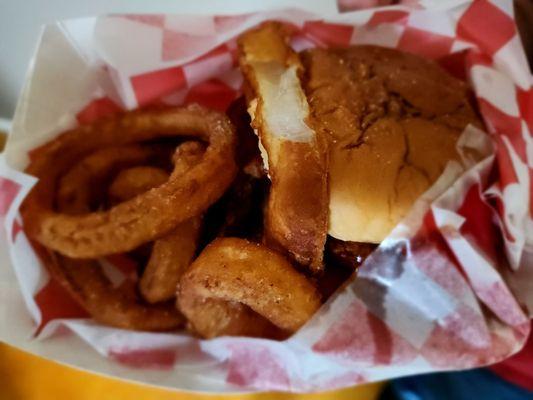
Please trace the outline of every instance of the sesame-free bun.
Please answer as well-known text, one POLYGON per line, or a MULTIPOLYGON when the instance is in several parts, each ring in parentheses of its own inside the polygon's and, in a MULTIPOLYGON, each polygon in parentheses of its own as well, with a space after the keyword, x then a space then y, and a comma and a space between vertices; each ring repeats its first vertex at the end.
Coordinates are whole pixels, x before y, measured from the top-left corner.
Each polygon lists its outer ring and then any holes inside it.
POLYGON ((373 46, 355 46, 347 49, 311 49, 301 54, 305 69, 304 84, 315 123, 330 142, 329 187, 330 192, 328 233, 334 237, 346 241, 379 243, 406 214, 415 200, 439 177, 449 160, 457 158, 456 141, 468 123, 481 124, 469 102, 466 84, 450 75, 433 62, 416 56, 391 49, 373 46))

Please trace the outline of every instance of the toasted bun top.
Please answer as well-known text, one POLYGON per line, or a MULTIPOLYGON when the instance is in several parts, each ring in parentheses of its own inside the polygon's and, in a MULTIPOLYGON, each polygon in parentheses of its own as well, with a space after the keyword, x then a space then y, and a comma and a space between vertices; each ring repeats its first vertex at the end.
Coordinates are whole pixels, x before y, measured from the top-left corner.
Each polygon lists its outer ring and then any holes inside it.
POLYGON ((341 240, 379 243, 405 215, 415 200, 439 177, 448 161, 457 158, 456 141, 468 123, 481 124, 469 102, 467 85, 448 74, 435 63, 400 51, 373 46, 355 46, 347 49, 311 49, 301 55, 306 72, 305 87, 315 121, 330 139, 330 167, 329 171, 330 203, 329 234, 341 240))

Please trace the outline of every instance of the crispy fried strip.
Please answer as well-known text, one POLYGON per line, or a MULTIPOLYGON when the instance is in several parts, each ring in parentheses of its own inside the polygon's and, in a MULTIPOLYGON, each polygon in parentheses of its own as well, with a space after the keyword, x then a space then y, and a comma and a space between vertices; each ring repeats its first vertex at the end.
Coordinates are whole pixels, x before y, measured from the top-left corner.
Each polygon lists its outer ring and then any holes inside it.
POLYGON ((169 176, 167 172, 160 168, 148 166, 139 166, 121 170, 113 181, 108 190, 110 198, 119 202, 128 200, 151 189, 159 186, 168 180, 169 176))
POLYGON ((227 334, 239 335, 250 334, 250 329, 255 329, 253 321, 256 317, 251 317, 246 307, 263 317, 285 332, 292 333, 302 326, 320 306, 320 300, 316 289, 304 276, 297 272, 287 260, 277 253, 259 244, 236 238, 220 238, 208 245, 190 267, 180 280, 177 299, 178 308, 186 316, 194 331, 204 337, 211 337, 227 334))
MULTIPOLYGON (((149 146, 131 145, 123 147, 111 147, 102 149, 95 152, 86 157, 66 173, 60 180, 57 195, 57 205, 63 212, 81 214, 90 212, 90 203, 94 195, 95 189, 101 187, 108 176, 119 169, 129 167, 146 161, 155 155, 156 149, 149 146)), ((162 171, 165 175, 165 180, 168 179, 168 174, 162 171)))
POLYGON ((24 203, 21 212, 28 235, 47 247, 73 258, 90 258, 131 250, 141 244, 154 239, 168 232, 181 222, 200 214, 221 195, 231 182, 236 172, 234 157, 235 135, 231 124, 225 116, 196 105, 160 110, 130 112, 117 118, 108 119, 92 125, 81 126, 64 134, 40 149, 26 171, 40 179, 24 203), (67 215, 53 210, 53 201, 56 181, 60 173, 69 167, 86 154, 103 147, 129 144, 164 136, 183 136, 194 137, 207 141, 208 146, 202 160, 180 178, 173 173, 167 182, 128 201, 119 204, 108 210, 79 215, 67 215))
POLYGON ((203 299, 193 305, 195 311, 194 318, 194 322, 188 321, 189 329, 195 333, 205 338, 210 338, 222 336, 238 336, 257 337, 273 339, 286 339, 291 333, 283 330, 274 325, 267 319, 257 313, 247 306, 237 302, 228 302, 226 301, 209 298, 203 299))
MULTIPOLYGON (((175 297, 177 283, 183 272, 190 264, 195 254, 201 227, 202 217, 194 217, 176 226, 174 230, 154 242, 151 254, 146 268, 139 283, 141 294, 148 303, 155 303, 169 300, 175 297)), ((109 174, 109 170, 116 166, 125 162, 140 162, 148 160, 146 156, 151 156, 154 150, 131 146, 132 147, 103 149, 88 156, 70 170, 61 180, 58 190, 58 204, 65 204, 72 213, 79 213, 88 210, 88 203, 90 196, 88 185, 102 177, 109 174)), ((128 200, 164 183, 168 178, 168 174, 160 168, 148 166, 137 166, 120 171, 111 184, 108 190, 111 196, 120 201, 128 200)), ((174 157, 175 165, 174 174, 184 174, 193 166, 201 160, 204 150, 199 143, 189 142, 181 145, 174 157)))
MULTIPOLYGON (((202 217, 194 217, 178 225, 178 226, 169 233, 154 242, 149 260, 140 280, 139 285, 140 293, 147 302, 156 303, 172 299, 176 296, 176 290, 179 279, 185 270, 191 263, 195 255, 202 224, 202 217)), ((126 169, 119 173, 109 188, 110 195, 121 201, 127 200, 165 182, 168 177, 164 170, 145 166, 126 169)), ((196 153, 191 148, 191 157, 185 162, 189 165, 183 165, 183 173, 195 163, 200 161, 202 154, 200 147, 196 153)), ((175 161, 185 164, 184 160, 179 158, 175 161)), ((176 167, 181 169, 182 165, 176 167)))
POLYGON ((93 260, 77 260, 68 258, 56 253, 48 251, 47 256, 41 257, 50 273, 97 322, 125 329, 151 331, 165 331, 180 328, 184 323, 183 317, 172 304, 164 303, 153 305, 148 305, 139 301, 133 286, 120 286, 115 288, 104 274, 98 262, 93 260))
POLYGON ((202 217, 194 217, 182 223, 181 223, 173 230, 163 237, 155 241, 152 250, 148 263, 139 283, 139 287, 141 294, 146 301, 150 303, 155 303, 172 299, 176 296, 177 285, 180 278, 186 269, 192 262, 196 251, 201 230, 202 222, 202 217))
MULTIPOLYGON (((43 251, 41 258, 52 275, 95 320, 105 324, 125 329, 155 331, 164 331, 180 327, 184 322, 182 315, 170 304, 147 305, 139 301, 133 284, 114 287, 104 273, 96 260, 78 260, 65 257, 52 251, 43 251)), ((98 151, 85 158, 64 176, 59 185, 57 202, 60 211, 67 209, 74 214, 82 213, 89 209, 90 193, 87 192, 87 185, 94 180, 107 174, 111 168, 126 161, 131 162, 144 161, 151 150, 132 146, 120 149, 114 148, 98 151)), ((201 146, 194 143, 183 144, 180 153, 186 156, 176 158, 177 162, 176 169, 181 172, 185 171, 188 164, 193 158, 190 154, 200 155, 201 146)))
POLYGON ((308 266, 313 273, 323 270, 322 257, 326 238, 328 215, 327 166, 327 145, 325 140, 314 128, 307 101, 299 79, 302 67, 297 54, 288 45, 289 36, 281 24, 270 23, 242 35, 239 40, 240 65, 249 86, 248 96, 252 125, 258 133, 261 144, 266 152, 265 161, 272 183, 265 219, 265 227, 268 241, 284 248, 295 261, 308 266))

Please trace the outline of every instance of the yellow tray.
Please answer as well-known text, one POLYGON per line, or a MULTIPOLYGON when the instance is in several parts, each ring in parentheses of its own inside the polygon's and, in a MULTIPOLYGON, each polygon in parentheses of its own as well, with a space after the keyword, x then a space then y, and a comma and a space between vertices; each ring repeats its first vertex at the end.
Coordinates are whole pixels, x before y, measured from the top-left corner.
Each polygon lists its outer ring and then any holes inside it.
POLYGON ((91 374, 58 364, 16 349, 0 342, 0 400, 34 400, 62 399, 91 400, 95 399, 104 400, 130 399, 155 400, 238 400, 275 400, 279 399, 322 400, 330 399, 341 400, 372 400, 377 398, 384 384, 378 383, 330 392, 304 395, 277 393, 269 393, 223 396, 194 394, 172 391, 131 383, 91 374))

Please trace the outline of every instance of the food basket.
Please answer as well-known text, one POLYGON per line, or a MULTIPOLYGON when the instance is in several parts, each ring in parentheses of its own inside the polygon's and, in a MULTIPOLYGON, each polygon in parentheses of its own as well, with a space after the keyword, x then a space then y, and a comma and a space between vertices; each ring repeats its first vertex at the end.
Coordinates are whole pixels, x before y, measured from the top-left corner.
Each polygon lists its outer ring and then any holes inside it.
MULTIPOLYGON (((511 0, 482 0, 474 2, 458 1, 387 7, 324 16, 297 9, 219 16, 171 15, 109 15, 57 22, 44 27, 17 108, 5 154, 0 160, 0 211, 5 229, 0 240, 3 267, 0 271, 1 339, 38 355, 93 372, 170 388, 218 393, 273 390, 304 392, 328 390, 425 372, 472 368, 495 363, 519 351, 528 337, 533 306, 533 228, 531 194, 533 159, 533 84, 514 21, 511 0), (301 330, 285 341, 235 337, 201 340, 184 333, 154 333, 126 331, 97 324, 88 317, 49 276, 29 244, 20 219, 19 206, 36 180, 23 172, 33 150, 66 129, 129 109, 160 103, 175 105, 194 102, 223 111, 241 92, 243 79, 236 62, 236 36, 266 20, 280 20, 298 28, 291 45, 297 50, 318 46, 322 47, 373 44, 400 49, 435 60, 452 74, 470 82, 488 132, 468 126, 457 143, 462 160, 450 163, 436 183, 416 202, 408 216, 396 227, 362 266, 356 279, 335 294, 301 330)), ((117 274, 126 274, 124 265, 109 265, 117 274)))

